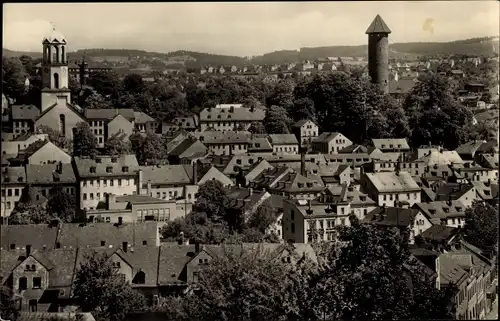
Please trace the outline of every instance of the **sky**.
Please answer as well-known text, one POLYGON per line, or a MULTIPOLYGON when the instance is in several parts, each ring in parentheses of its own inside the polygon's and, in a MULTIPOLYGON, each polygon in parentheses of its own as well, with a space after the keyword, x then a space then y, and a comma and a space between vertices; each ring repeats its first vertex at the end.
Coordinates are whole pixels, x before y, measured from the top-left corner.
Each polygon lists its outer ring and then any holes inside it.
POLYGON ((345 45, 361 45, 367 42, 366 30, 376 15, 380 14, 391 30, 390 42, 449 41, 486 36, 495 36, 499 34, 500 3, 494 0, 486 1, 415 1, 315 2, 281 2, 137 3, 11 3, 3 4, 3 47, 12 50, 32 51, 41 52, 41 39, 51 31, 51 22, 66 38, 69 50, 91 48, 124 49, 139 49, 148 51, 165 52, 184 50, 243 56, 259 55, 277 50, 296 50, 302 47, 345 45))

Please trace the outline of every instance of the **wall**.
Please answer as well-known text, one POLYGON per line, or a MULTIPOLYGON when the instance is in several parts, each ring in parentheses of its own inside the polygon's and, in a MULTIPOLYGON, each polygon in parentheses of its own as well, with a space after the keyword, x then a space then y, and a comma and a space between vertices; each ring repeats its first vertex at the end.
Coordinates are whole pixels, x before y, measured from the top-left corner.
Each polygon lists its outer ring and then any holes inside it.
POLYGON ((116 178, 96 179, 82 178, 80 182, 80 208, 85 209, 95 209, 99 201, 105 201, 105 193, 114 194, 118 196, 123 195, 132 195, 136 194, 137 188, 137 181, 134 176, 129 175, 124 177, 116 178), (111 181, 113 182, 113 186, 111 186, 111 181), (120 185, 118 182, 120 179, 120 185), (106 185, 103 183, 106 182, 106 185))
POLYGON ((18 184, 13 183, 9 184, 2 184, 1 194, 2 198, 1 207, 1 217, 8 217, 14 208, 16 204, 19 200, 22 193, 22 191, 25 187, 27 183, 20 183, 18 184), (8 193, 10 189, 10 194, 8 193))
POLYGON ((71 156, 66 153, 51 142, 49 142, 29 157, 29 164, 36 165, 42 165, 47 164, 53 162, 60 162, 64 164, 67 164, 71 163, 71 156))
POLYGON ((278 153, 298 154, 298 144, 291 144, 287 145, 273 145, 273 152, 278 153))
POLYGON ((14 293, 19 294, 23 297, 22 302, 22 311, 29 311, 29 300, 34 299, 38 300, 41 296, 43 292, 43 290, 47 288, 49 283, 49 273, 45 267, 32 257, 28 257, 12 271, 13 285, 14 293), (26 276, 27 280, 27 290, 20 291, 19 286, 19 279, 26 276), (41 287, 37 289, 33 288, 33 278, 40 277, 41 279, 41 287), (26 271, 26 265, 35 265, 35 271, 29 270, 31 271, 26 271))
POLYGON ((65 115, 65 138, 72 140, 73 138, 73 130, 79 122, 83 122, 85 121, 83 117, 72 110, 68 108, 66 100, 57 98, 57 105, 44 115, 42 116, 36 121, 35 126, 37 128, 43 125, 47 126, 55 130, 59 131, 60 127, 60 114, 65 115))
POLYGON ((374 193, 372 199, 376 200, 379 206, 395 207, 396 201, 407 201, 410 207, 416 203, 421 203, 421 191, 418 192, 404 192, 382 193, 374 193))
POLYGON ((216 155, 236 155, 243 154, 247 153, 248 148, 248 144, 246 143, 242 143, 240 144, 209 144, 205 145, 209 148, 209 151, 214 153, 216 155))

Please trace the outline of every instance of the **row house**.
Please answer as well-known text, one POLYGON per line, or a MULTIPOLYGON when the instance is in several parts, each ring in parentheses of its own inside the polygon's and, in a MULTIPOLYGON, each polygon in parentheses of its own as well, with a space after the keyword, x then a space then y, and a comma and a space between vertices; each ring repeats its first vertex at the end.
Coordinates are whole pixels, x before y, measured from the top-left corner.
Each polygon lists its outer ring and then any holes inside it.
POLYGON ((412 208, 417 209, 427 216, 433 225, 444 225, 452 227, 462 227, 465 223, 465 216, 466 206, 460 201, 456 201, 450 200, 448 201, 440 201, 421 203, 417 203, 412 206, 412 208))
POLYGON ((472 182, 480 181, 481 182, 488 182, 490 183, 498 181, 498 170, 494 170, 480 166, 474 162, 475 163, 466 163, 456 169, 457 172, 472 182))
POLYGON ((85 109, 85 116, 88 120, 88 122, 93 133, 97 140, 98 147, 104 147, 104 143, 111 137, 118 134, 126 134, 127 137, 133 134, 134 128, 134 123, 135 117, 133 109, 85 109))
POLYGON ((12 105, 10 111, 10 119, 12 123, 12 127, 14 138, 18 137, 24 134, 31 133, 34 131, 35 126, 35 122, 40 115, 40 110, 36 106, 32 105, 12 105))
MULTIPOLYGON (((335 186, 343 184, 350 185, 354 177, 352 168, 349 166, 336 163, 328 163, 324 164, 320 163, 304 162, 305 170, 306 174, 311 174, 320 177, 322 181, 325 186, 335 186)), ((303 165, 300 163, 291 163, 286 166, 297 171, 301 170, 303 165)))
POLYGON ((13 210, 17 205, 20 199, 23 190, 26 186, 26 173, 24 167, 6 167, 1 169, 1 179, 2 183, 1 192, 1 212, 2 224, 7 224, 8 218, 13 210))
POLYGON ((269 134, 269 141, 273 148, 273 153, 282 153, 297 154, 299 151, 299 142, 294 134, 269 134))
POLYGON ((317 153, 328 154, 337 154, 340 150, 353 144, 350 140, 341 133, 333 132, 324 132, 312 141, 312 148, 313 152, 317 153))
POLYGON ((108 156, 98 156, 94 158, 75 157, 73 161, 76 176, 79 183, 78 190, 78 206, 82 209, 95 209, 100 201, 106 200, 106 194, 125 195, 139 194, 139 187, 138 183, 139 177, 139 166, 135 155, 123 155, 118 157, 108 156))
POLYGON ((236 155, 243 154, 247 153, 251 137, 251 133, 244 131, 229 131, 225 132, 219 131, 207 131, 203 132, 197 132, 193 135, 198 139, 208 148, 209 152, 218 155, 236 155))
POLYGON ((327 160, 324 155, 319 153, 317 154, 282 154, 270 153, 268 154, 257 154, 259 160, 264 159, 268 162, 274 166, 288 166, 292 164, 301 164, 303 160, 307 163, 326 164, 327 160))
POLYGON ((399 172, 389 172, 367 173, 361 176, 361 181, 362 191, 364 192, 377 202, 379 206, 393 207, 398 203, 407 203, 408 207, 421 202, 421 189, 409 173, 403 171, 399 172))
POLYGON ((228 108, 206 108, 201 111, 199 115, 200 131, 203 132, 209 128, 218 131, 232 131, 236 129, 241 130, 247 130, 253 122, 263 122, 265 115, 265 110, 260 108, 249 108, 243 107, 237 108, 232 107, 228 108))
POLYGON ((291 129, 293 134, 295 135, 299 142, 301 148, 310 148, 313 140, 315 140, 318 136, 319 131, 318 127, 315 123, 310 120, 304 119, 306 120, 301 120, 292 125, 291 129))
POLYGON ((323 203, 316 201, 287 199, 283 201, 283 211, 282 224, 283 238, 286 242, 297 243, 312 243, 335 240, 335 230, 336 226, 350 226, 349 216, 351 211, 349 203, 341 201, 329 203, 323 203))

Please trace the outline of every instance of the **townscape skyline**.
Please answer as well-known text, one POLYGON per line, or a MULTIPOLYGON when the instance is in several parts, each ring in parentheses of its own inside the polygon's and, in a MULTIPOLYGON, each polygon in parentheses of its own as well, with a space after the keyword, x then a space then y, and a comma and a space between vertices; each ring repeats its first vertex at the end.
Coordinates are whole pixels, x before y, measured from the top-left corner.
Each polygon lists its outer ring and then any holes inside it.
POLYGON ((106 3, 92 4, 76 3, 42 4, 12 3, 4 5, 3 47, 12 50, 40 52, 40 41, 50 30, 52 24, 68 38, 68 50, 90 48, 123 49, 139 49, 148 51, 165 52, 180 50, 189 50, 228 55, 251 56, 279 50, 294 50, 298 48, 340 45, 361 45, 366 43, 365 31, 376 14, 380 14, 392 30, 390 42, 439 42, 498 35, 499 25, 499 3, 495 1, 471 1, 449 2, 442 1, 394 2, 353 2, 261 3, 128 3, 118 4, 106 3), (87 20, 79 17, 93 17, 87 20))

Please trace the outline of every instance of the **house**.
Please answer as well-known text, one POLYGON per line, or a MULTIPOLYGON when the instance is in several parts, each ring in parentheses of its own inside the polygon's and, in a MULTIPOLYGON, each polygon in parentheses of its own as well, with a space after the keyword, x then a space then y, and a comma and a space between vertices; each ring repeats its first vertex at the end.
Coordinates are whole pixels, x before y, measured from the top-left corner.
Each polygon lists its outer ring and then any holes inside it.
POLYGON ((353 144, 350 140, 340 133, 334 132, 324 132, 312 141, 312 150, 317 153, 330 154, 337 154, 340 150, 353 144))
MULTIPOLYGON (((197 115, 193 115, 191 116, 180 116, 173 119, 172 122, 179 128, 189 132, 195 131, 198 128, 199 124, 199 120, 197 115)), ((163 129, 161 133, 164 133, 163 129)))
POLYGON ((48 134, 38 134, 26 133, 10 140, 2 140, 2 155, 8 154, 12 154, 17 155, 19 151, 26 149, 30 145, 35 142, 39 140, 48 140, 48 134))
POLYGON ((57 163, 55 164, 33 165, 26 165, 26 180, 29 185, 34 188, 44 197, 49 197, 51 189, 55 186, 59 186, 69 195, 77 200, 77 194, 78 186, 72 164, 57 163))
POLYGON ((324 155, 320 154, 289 154, 285 153, 281 154, 269 153, 271 154, 261 154, 255 155, 260 159, 264 159, 274 166, 287 166, 294 163, 297 164, 301 164, 304 156, 305 157, 304 161, 312 163, 326 164, 327 161, 324 155))
POLYGON ((193 165, 168 165, 146 166, 139 166, 139 179, 138 183, 140 190, 140 195, 145 195, 159 199, 168 200, 186 199, 187 203, 193 203, 195 200, 195 195, 198 189, 196 185, 197 185, 199 181, 197 175, 194 176, 190 175, 189 171, 193 172, 192 167, 197 167, 196 161, 193 165))
POLYGON ((296 137, 300 144, 300 147, 304 147, 307 148, 311 147, 312 142, 318 135, 318 127, 313 121, 306 119, 299 121, 292 125, 292 132, 296 137))
POLYGON ((217 108, 206 108, 201 111, 199 115, 200 131, 203 132, 209 128, 219 131, 247 130, 253 122, 263 122, 265 115, 265 110, 260 108, 256 108, 236 107, 232 106, 228 108, 221 107, 217 108))
POLYGON ((52 164, 57 163, 62 163, 67 164, 71 163, 71 156, 55 145, 51 142, 47 140, 38 140, 28 146, 26 149, 19 151, 18 156, 15 158, 10 160, 12 164, 20 165, 20 166, 29 164, 36 165, 52 164))
POLYGON ((299 142, 294 134, 269 134, 269 140, 273 148, 273 153, 289 153, 294 154, 298 153, 299 146, 299 142))
POLYGON ((85 116, 88 120, 90 127, 96 138, 99 147, 103 147, 107 139, 118 133, 123 133, 128 136, 132 135, 134 128, 135 115, 133 109, 85 109, 85 116))
POLYGON ((322 202, 327 204, 330 203, 338 204, 344 202, 348 202, 351 210, 351 214, 354 214, 359 220, 363 220, 367 214, 373 211, 377 206, 376 202, 353 186, 349 186, 346 184, 340 184, 342 185, 329 186, 323 193, 321 197, 322 202))
POLYGON ((247 221, 256 210, 268 200, 270 201, 271 194, 267 192, 263 191, 255 191, 251 188, 246 189, 238 187, 233 187, 226 193, 229 199, 228 212, 231 215, 235 215, 235 217, 243 217, 247 221))
POLYGON ((367 214, 363 221, 364 222, 383 227, 396 227, 402 230, 410 229, 409 243, 413 244, 417 235, 419 235, 433 225, 427 217, 417 209, 394 207, 378 207, 367 214))
POLYGON ((13 105, 10 109, 10 119, 12 123, 12 127, 13 133, 15 138, 20 136, 34 131, 35 126, 35 122, 40 114, 40 110, 36 106, 30 105, 13 105))
MULTIPOLYGON (((459 201, 466 206, 471 206, 474 201, 479 199, 478 190, 474 184, 456 183, 442 183, 433 186, 433 190, 435 194, 433 201, 447 201, 451 200, 455 201, 459 201)), ((482 183, 479 181, 478 185, 482 183)))
POLYGON ((252 155, 235 155, 230 157, 229 161, 222 167, 222 173, 230 177, 235 177, 242 171, 247 171, 255 166, 258 163, 262 160, 259 160, 258 156, 252 155))
POLYGON ((168 152, 168 156, 169 164, 191 164, 198 159, 202 158, 208 154, 208 148, 201 142, 193 137, 189 137, 183 141, 172 150, 168 152))
POLYGON ((431 245, 434 250, 440 251, 444 249, 448 248, 448 246, 452 245, 459 235, 458 233, 461 229, 457 228, 444 225, 432 225, 420 234, 424 242, 431 245))
POLYGON ((248 148, 248 153, 250 153, 254 155, 263 154, 269 154, 273 153, 273 147, 269 141, 267 134, 252 134, 250 140, 250 142, 248 148))
POLYGON ((457 147, 455 150, 458 154, 463 160, 474 160, 475 156, 476 153, 481 146, 487 142, 484 140, 473 140, 475 141, 470 141, 457 147))
POLYGON ((228 131, 224 132, 220 131, 207 131, 203 132, 195 132, 194 135, 208 148, 210 153, 217 155, 235 155, 248 153, 247 152, 250 141, 251 133, 244 131, 228 131))
POLYGON ((126 195, 139 194, 139 166, 135 155, 123 155, 119 157, 105 156, 99 156, 93 159, 81 157, 74 157, 73 164, 75 170, 75 174, 79 183, 78 194, 78 206, 82 209, 95 209, 99 202, 106 199, 106 194, 111 193, 117 195, 126 195))
MULTIPOLYGON (((307 174, 315 175, 320 177, 325 186, 334 186, 338 185, 343 184, 349 185, 352 180, 352 170, 350 166, 336 163, 330 163, 322 164, 307 162, 305 162, 305 170, 307 174)), ((297 171, 301 171, 301 163, 290 163, 286 166, 297 171)))
POLYGON ((155 133, 157 129, 157 125, 155 119, 143 112, 135 112, 134 110, 134 128, 137 132, 142 133, 155 133))
POLYGON ((419 161, 423 161, 427 167, 439 166, 446 165, 463 164, 464 162, 460 156, 456 151, 450 151, 440 150, 442 151, 430 150, 428 154, 418 159, 419 161))
POLYGON ((489 182, 493 182, 498 181, 498 170, 483 167, 478 164, 474 162, 472 163, 466 163, 456 169, 458 173, 464 176, 464 177, 472 182, 476 181, 489 182))
POLYGON ((2 168, 1 177, 2 185, 1 192, 2 196, 1 201, 1 212, 2 224, 8 224, 8 218, 13 210, 16 206, 27 183, 26 178, 26 173, 24 167, 8 167, 2 168))
POLYGON ((220 182, 224 187, 229 188, 235 185, 233 181, 214 166, 210 165, 206 166, 199 166, 198 169, 198 177, 200 177, 198 184, 198 185, 195 186, 196 188, 201 185, 208 181, 216 180, 220 182))
POLYGON ((113 194, 107 194, 104 202, 100 201, 95 210, 87 210, 86 215, 88 222, 97 222, 116 223, 120 224, 127 223, 145 222, 150 221, 158 222, 160 227, 162 224, 180 217, 184 217, 186 213, 183 211, 177 211, 175 200, 167 200, 158 198, 154 198, 148 195, 129 195, 117 196, 113 194))
POLYGON ((237 185, 238 184, 242 186, 245 187, 264 171, 268 169, 271 169, 275 167, 268 163, 265 159, 261 159, 256 162, 244 173, 244 178, 243 176, 242 180, 236 178, 237 185))
POLYGON ((312 243, 324 241, 331 241, 335 240, 335 227, 339 225, 346 226, 350 226, 349 215, 351 211, 348 203, 328 204, 315 201, 285 199, 283 203, 283 213, 282 222, 283 238, 286 242, 297 243, 312 243))
POLYGON ((361 181, 362 191, 376 201, 379 206, 393 207, 398 203, 402 203, 407 202, 410 206, 416 203, 419 203, 421 199, 421 189, 409 173, 405 172, 380 172, 376 173, 367 173, 361 177, 361 181))
POLYGON ((465 214, 466 206, 462 202, 450 200, 451 201, 438 201, 422 203, 417 203, 412 206, 412 208, 420 210, 421 212, 429 218, 433 225, 437 225, 441 224, 453 227, 462 227, 465 223, 465 214))
POLYGON ((410 148, 406 139, 404 138, 401 139, 397 138, 390 138, 386 139, 372 139, 372 144, 373 142, 374 147, 385 153, 388 152, 399 152, 403 153, 411 151, 410 150, 410 148))

